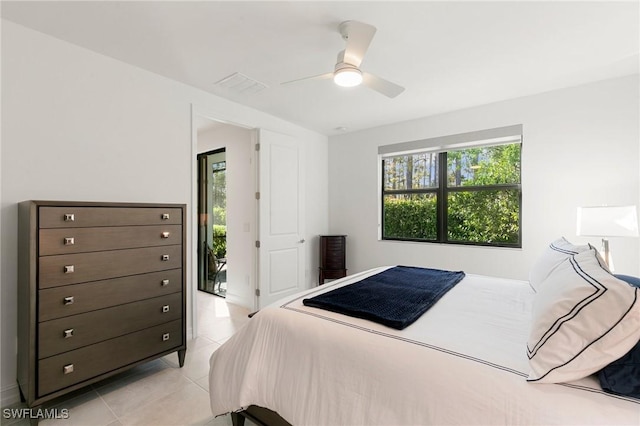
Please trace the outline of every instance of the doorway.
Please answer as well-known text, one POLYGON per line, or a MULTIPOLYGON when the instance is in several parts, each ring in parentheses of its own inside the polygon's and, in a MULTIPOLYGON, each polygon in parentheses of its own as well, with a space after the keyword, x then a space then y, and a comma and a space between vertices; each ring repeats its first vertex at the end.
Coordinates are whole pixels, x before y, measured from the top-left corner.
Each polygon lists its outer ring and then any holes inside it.
MULTIPOLYGON (((293 225, 279 215, 269 214, 266 201, 274 197, 282 202, 267 203, 270 207, 287 212, 292 201, 287 194, 297 192, 298 205, 304 205, 302 187, 303 180, 290 174, 294 169, 298 175, 305 168, 303 163, 293 166, 289 159, 293 154, 290 149, 273 141, 278 135, 257 127, 233 122, 212 111, 205 111, 193 106, 192 113, 192 169, 191 214, 192 220, 191 269, 193 278, 190 297, 192 325, 191 335, 195 336, 199 334, 198 322, 209 321, 211 313, 204 307, 201 311, 197 294, 209 298, 209 293, 198 291, 198 282, 204 282, 205 272, 206 250, 198 235, 208 229, 207 210, 200 210, 199 203, 200 194, 198 182, 201 163, 197 156, 225 148, 227 253, 225 269, 227 282, 226 297, 211 296, 218 305, 230 306, 237 305, 252 310, 267 304, 267 299, 273 296, 283 297, 286 292, 294 289, 289 284, 294 276, 299 276, 298 282, 303 283, 309 271, 297 261, 306 259, 306 253, 298 256, 296 262, 283 259, 279 254, 288 254, 287 250, 258 255, 273 245, 266 231, 272 227, 271 237, 288 229, 293 225), (270 184, 274 175, 277 181, 300 182, 298 189, 285 189, 270 184), (262 161, 269 157, 282 163, 269 168, 269 162, 262 161), (269 286, 270 282, 275 282, 277 286, 269 286), (257 213, 261 204, 262 214, 257 213), (261 272, 264 279, 257 279, 261 272), (279 171, 287 171, 284 177, 279 171), (259 194, 263 187, 263 195, 259 194)), ((304 227, 300 226, 300 232, 291 243, 296 247, 295 252, 304 247, 304 227)), ((300 144, 300 158, 306 158, 303 154, 304 144, 300 144)), ((304 219, 304 215, 299 212, 298 217, 304 219)))
POLYGON ((199 218, 198 237, 198 290, 207 292, 224 298, 227 294, 227 188, 226 180, 227 174, 226 147, 203 153, 197 155, 198 171, 198 214, 199 218))

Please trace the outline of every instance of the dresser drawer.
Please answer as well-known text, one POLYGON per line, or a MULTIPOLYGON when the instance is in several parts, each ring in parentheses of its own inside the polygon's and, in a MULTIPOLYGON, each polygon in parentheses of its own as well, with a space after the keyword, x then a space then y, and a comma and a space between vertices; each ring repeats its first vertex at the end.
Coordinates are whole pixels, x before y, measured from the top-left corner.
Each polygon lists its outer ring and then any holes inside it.
POLYGON ((39 288, 44 288, 119 277, 178 268, 182 266, 182 246, 178 245, 167 246, 74 254, 39 257, 39 288))
POLYGON ((149 225, 182 224, 182 209, 178 208, 144 207, 81 207, 69 206, 65 207, 43 206, 39 208, 39 228, 99 227, 106 226, 149 225))
POLYGON ((39 291, 39 301, 38 305, 39 321, 45 321, 105 308, 131 302, 178 292, 182 291, 182 268, 164 271, 72 285, 48 288, 39 291))
POLYGON ((39 349, 38 358, 43 359, 64 352, 80 348, 92 344, 174 320, 182 317, 182 293, 174 293, 174 294, 131 303, 39 323, 39 349))
POLYGON ((99 227, 89 228, 62 228, 40 229, 39 234, 39 256, 122 249, 131 248, 172 245, 177 245, 182 243, 181 225, 158 225, 154 226, 99 227))
POLYGON ((108 372, 155 355, 177 349, 183 344, 182 327, 181 319, 167 323, 68 352, 38 361, 37 395, 41 397, 50 393, 108 372))

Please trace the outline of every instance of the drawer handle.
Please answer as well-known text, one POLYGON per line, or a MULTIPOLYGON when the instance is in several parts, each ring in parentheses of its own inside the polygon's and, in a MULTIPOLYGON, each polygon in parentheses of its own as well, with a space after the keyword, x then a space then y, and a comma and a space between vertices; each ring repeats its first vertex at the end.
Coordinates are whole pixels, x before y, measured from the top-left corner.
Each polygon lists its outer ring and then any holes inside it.
POLYGON ((68 296, 70 297, 64 297, 63 302, 64 305, 70 305, 74 303, 74 297, 72 296, 68 296))
POLYGON ((163 254, 161 258, 162 261, 168 261, 169 259, 169 255, 167 254, 163 254))
POLYGON ((168 333, 166 333, 162 335, 162 341, 168 341, 170 338, 170 334, 168 333))
POLYGON ((161 234, 161 238, 166 239, 168 239, 170 235, 170 232, 162 232, 161 234))
POLYGON ((168 280, 170 279, 163 279, 161 282, 161 286, 168 286, 170 281, 168 280))
POLYGON ((165 313, 169 312, 170 308, 169 305, 164 305, 162 308, 162 312, 165 313))
POLYGON ((171 216, 167 213, 163 213, 161 216, 161 219, 164 220, 168 220, 170 217, 171 216))
POLYGON ((68 364, 63 367, 63 374, 69 374, 74 372, 74 365, 72 364, 68 364))
POLYGON ((65 237, 64 240, 64 244, 65 246, 74 245, 75 243, 75 241, 73 237, 65 237))
POLYGON ((64 339, 73 337, 74 329, 72 328, 70 329, 68 329, 64 330, 64 339))
POLYGON ((64 273, 66 274, 75 272, 74 271, 74 265, 65 265, 64 268, 64 273))
POLYGON ((74 222, 75 220, 75 215, 73 214, 68 213, 64 214, 64 221, 67 222, 74 222))

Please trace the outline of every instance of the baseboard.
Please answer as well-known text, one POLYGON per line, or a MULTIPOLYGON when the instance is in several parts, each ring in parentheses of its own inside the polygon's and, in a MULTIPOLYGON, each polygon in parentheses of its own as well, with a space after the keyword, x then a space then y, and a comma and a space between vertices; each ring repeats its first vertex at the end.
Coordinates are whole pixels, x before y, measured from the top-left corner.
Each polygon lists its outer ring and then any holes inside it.
POLYGON ((0 397, 0 407, 6 407, 11 406, 20 403, 20 393, 19 388, 17 384, 14 385, 1 390, 0 397))

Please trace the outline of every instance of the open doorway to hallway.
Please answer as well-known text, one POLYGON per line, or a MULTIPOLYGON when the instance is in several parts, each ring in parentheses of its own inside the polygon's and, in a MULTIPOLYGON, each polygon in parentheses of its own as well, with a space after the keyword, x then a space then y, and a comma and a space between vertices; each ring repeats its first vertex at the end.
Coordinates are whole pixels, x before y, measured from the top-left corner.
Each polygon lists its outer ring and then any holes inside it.
POLYGON ((226 297, 227 287, 227 197, 226 173, 227 167, 225 147, 208 152, 198 154, 198 206, 199 218, 198 241, 198 289, 222 297, 226 297))
MULTIPOLYGON (((193 114, 194 133, 193 216, 195 220, 193 232, 194 268, 193 290, 195 295, 208 295, 207 290, 223 295, 225 299, 214 297, 220 301, 242 306, 253 310, 255 305, 257 225, 255 148, 256 130, 217 120, 209 115, 193 114), (208 183, 201 191, 198 181, 205 181, 200 175, 205 176, 208 183)), ((193 320, 196 325, 194 333, 198 333, 199 314, 195 313, 193 320)), ((198 309, 197 297, 193 297, 194 312, 198 309)))

